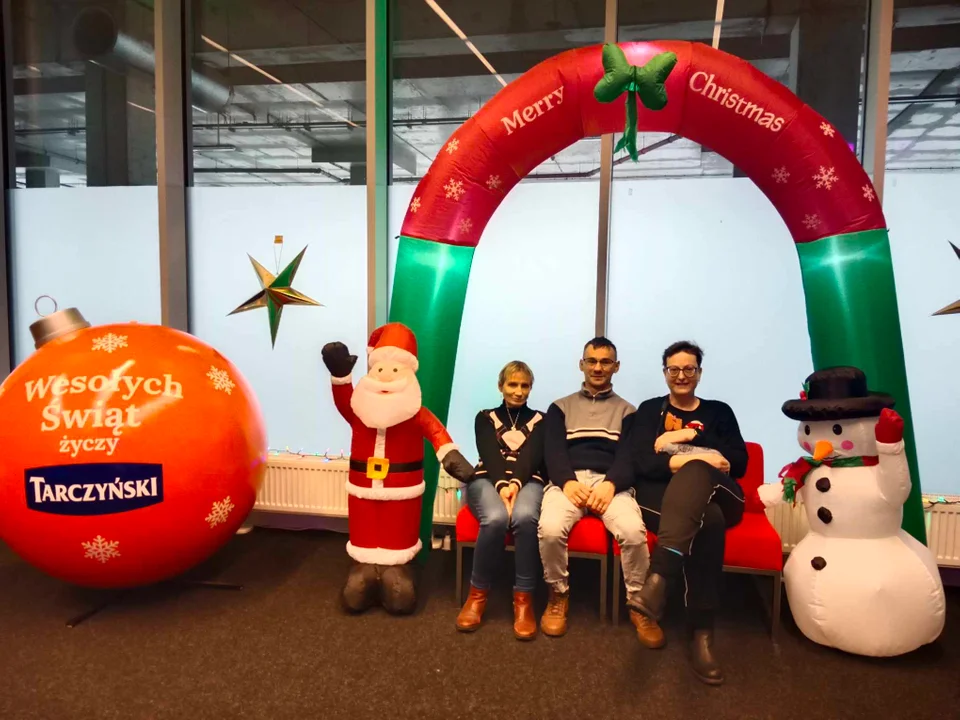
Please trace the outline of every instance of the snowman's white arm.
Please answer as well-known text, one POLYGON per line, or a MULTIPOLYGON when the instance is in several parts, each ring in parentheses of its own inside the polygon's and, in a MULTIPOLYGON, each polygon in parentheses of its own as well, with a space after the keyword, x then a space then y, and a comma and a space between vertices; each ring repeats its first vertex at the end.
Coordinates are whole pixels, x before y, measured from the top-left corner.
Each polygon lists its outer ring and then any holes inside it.
POLYGON ((766 483, 759 486, 757 490, 759 498, 765 507, 773 507, 784 502, 783 493, 783 487, 781 482, 766 483))
POLYGON ((895 443, 877 443, 879 460, 878 465, 878 483, 880 492, 885 501, 896 507, 902 506, 906 500, 911 490, 911 483, 904 442, 901 440, 895 443))

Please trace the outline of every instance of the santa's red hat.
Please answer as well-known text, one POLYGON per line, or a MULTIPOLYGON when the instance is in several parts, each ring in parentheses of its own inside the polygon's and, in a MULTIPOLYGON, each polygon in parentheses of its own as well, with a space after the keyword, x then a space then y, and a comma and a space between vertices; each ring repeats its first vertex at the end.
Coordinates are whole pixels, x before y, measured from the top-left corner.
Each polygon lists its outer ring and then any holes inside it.
POLYGON ((368 367, 382 361, 395 362, 408 366, 415 371, 418 369, 417 342, 414 333, 406 326, 401 323, 394 322, 378 327, 370 336, 367 349, 368 355, 368 367))

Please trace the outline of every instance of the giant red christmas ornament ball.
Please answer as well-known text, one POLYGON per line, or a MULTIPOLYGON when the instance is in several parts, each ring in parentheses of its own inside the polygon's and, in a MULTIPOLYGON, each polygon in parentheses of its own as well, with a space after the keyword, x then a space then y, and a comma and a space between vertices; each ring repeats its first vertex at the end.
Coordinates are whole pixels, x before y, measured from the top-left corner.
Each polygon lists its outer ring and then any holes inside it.
POLYGON ((30 328, 40 348, 0 384, 0 537, 23 559, 52 576, 80 585, 96 587, 134 587, 174 577, 209 557, 232 537, 252 508, 266 468, 266 435, 260 410, 252 390, 236 368, 216 350, 192 336, 166 327, 132 323, 91 327, 74 308, 49 315, 30 328))

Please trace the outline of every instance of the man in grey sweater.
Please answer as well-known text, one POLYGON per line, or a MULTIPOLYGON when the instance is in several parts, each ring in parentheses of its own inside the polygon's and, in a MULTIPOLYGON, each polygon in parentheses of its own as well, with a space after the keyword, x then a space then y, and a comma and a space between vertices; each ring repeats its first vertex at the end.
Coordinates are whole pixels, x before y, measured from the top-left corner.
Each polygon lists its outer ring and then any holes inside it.
MULTIPOLYGON (((616 347, 607 338, 597 337, 586 344, 579 364, 585 378, 580 391, 555 401, 548 410, 545 422, 545 457, 550 483, 543 497, 538 534, 545 579, 550 589, 550 598, 541 622, 541 631, 548 636, 562 636, 566 632, 569 601, 567 540, 572 527, 589 511, 599 516, 620 545, 628 605, 639 595, 650 561, 643 518, 635 499, 630 477, 618 485, 605 477, 613 463, 624 419, 635 411, 635 407, 612 391, 612 377, 619 369, 616 347)), ((664 645, 664 636, 656 621, 631 609, 630 616, 641 643, 652 649, 664 645)))

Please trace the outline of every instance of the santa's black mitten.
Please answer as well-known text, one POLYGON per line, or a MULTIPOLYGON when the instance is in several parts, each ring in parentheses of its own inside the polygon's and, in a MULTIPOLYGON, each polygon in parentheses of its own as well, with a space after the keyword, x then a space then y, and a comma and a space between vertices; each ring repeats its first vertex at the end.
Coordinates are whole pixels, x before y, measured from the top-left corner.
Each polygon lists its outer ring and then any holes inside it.
POLYGON ((465 483, 470 480, 474 472, 474 468, 458 450, 454 449, 445 454, 442 463, 444 470, 451 476, 461 482, 465 483))
POLYGON ((333 378, 342 378, 350 375, 357 360, 357 355, 351 355, 346 345, 340 342, 333 342, 325 345, 322 349, 322 360, 333 378))

